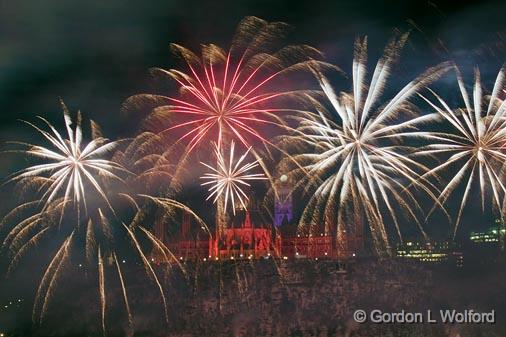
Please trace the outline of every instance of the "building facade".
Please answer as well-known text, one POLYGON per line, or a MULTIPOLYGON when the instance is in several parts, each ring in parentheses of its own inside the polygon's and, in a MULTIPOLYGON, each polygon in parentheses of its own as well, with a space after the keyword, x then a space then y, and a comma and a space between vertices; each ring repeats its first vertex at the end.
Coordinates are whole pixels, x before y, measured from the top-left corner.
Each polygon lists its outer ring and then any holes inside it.
MULTIPOLYGON (((187 215, 183 216, 180 234, 171 237, 163 233, 162 229, 158 228, 155 232, 157 236, 177 259, 184 260, 198 260, 245 259, 273 258, 288 259, 296 258, 305 259, 337 259, 353 257, 359 254, 363 245, 363 237, 345 236, 345 244, 338 244, 335 236, 322 233, 318 235, 285 234, 276 225, 264 224, 248 210, 243 210, 237 215, 238 221, 226 228, 218 238, 202 230, 196 235, 191 235, 191 221, 187 215)), ((157 262, 162 263, 162 256, 153 252, 152 258, 157 262)))
MULTIPOLYGON (((294 223, 292 190, 289 178, 285 175, 281 175, 274 185, 274 212, 272 220, 267 223, 258 210, 251 210, 237 209, 234 217, 221 224, 216 223, 216 229, 213 234, 206 229, 193 226, 189 215, 184 213, 179 233, 168 235, 162 224, 157 224, 154 231, 155 235, 169 250, 177 259, 184 260, 257 259, 270 257, 284 259, 300 258, 315 259, 340 259, 358 256, 364 248, 363 225, 361 221, 345 226, 334 235, 326 231, 308 234, 302 234, 294 223)), ((153 251, 152 258, 158 262, 162 261, 164 257, 153 251)))

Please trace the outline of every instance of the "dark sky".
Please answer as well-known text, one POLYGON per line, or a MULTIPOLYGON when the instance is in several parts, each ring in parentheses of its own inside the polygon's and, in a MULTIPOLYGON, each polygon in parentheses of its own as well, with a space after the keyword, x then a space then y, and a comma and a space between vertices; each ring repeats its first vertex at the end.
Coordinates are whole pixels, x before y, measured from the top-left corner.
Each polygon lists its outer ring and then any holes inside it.
POLYGON ((367 1, 363 0, 345 1, 277 1, 273 0, 255 1, 140 1, 136 3, 120 0, 96 1, 3 1, 0 5, 0 131, 4 134, 15 127, 17 118, 29 118, 36 114, 49 115, 52 120, 59 115, 57 100, 60 96, 74 109, 79 108, 105 126, 111 136, 125 129, 123 123, 128 123, 117 118, 120 104, 128 95, 149 90, 147 68, 154 66, 168 67, 172 61, 168 48, 170 41, 194 47, 203 42, 228 43, 238 22, 246 15, 255 15, 265 19, 285 21, 295 27, 290 42, 305 42, 316 46, 326 53, 328 59, 346 69, 351 59, 353 38, 358 35, 370 35, 371 52, 380 52, 386 40, 391 36, 394 29, 413 29, 412 42, 400 64, 407 68, 418 67, 418 71, 447 57, 456 57, 469 64, 485 60, 496 72, 501 60, 492 65, 487 55, 478 58, 477 49, 502 49, 500 34, 504 29, 505 4, 498 1, 367 1), (451 52, 446 56, 438 40, 451 52))
MULTIPOLYGON (((102 125, 108 138, 128 136, 136 129, 137 118, 124 119, 120 114, 120 107, 125 98, 136 93, 152 91, 147 69, 154 66, 170 67, 173 63, 168 46, 173 41, 196 49, 200 43, 228 44, 236 25, 244 16, 254 15, 270 21, 284 21, 296 27, 288 41, 307 43, 321 49, 330 61, 347 70, 351 61, 353 40, 356 36, 369 35, 371 55, 378 56, 385 43, 395 30, 412 30, 410 45, 406 47, 394 80, 405 83, 429 66, 446 59, 455 59, 469 74, 475 63, 481 67, 485 83, 492 80, 505 58, 505 26, 503 17, 506 12, 506 3, 502 1, 409 1, 322 0, 300 1, 289 0, 223 1, 146 1, 130 2, 122 0, 92 1, 75 1, 61 0, 31 1, 0 1, 0 142, 32 136, 32 131, 18 122, 19 118, 33 120, 35 115, 43 115, 56 124, 61 123, 61 111, 57 100, 60 96, 74 110, 79 109, 102 125)), ((1 177, 14 169, 15 162, 3 154, 0 170, 1 177)))

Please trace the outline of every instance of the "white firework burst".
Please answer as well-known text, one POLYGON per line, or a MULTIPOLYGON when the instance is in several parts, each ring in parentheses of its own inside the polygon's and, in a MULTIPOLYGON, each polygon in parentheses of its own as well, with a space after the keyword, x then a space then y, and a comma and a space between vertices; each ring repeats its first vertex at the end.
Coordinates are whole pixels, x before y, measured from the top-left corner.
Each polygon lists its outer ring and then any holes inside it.
MULTIPOLYGON (((139 242, 140 237, 146 238, 166 265, 179 264, 167 247, 140 223, 147 213, 138 204, 147 202, 164 209, 181 209, 194 217, 204 229, 208 227, 192 210, 175 200, 131 193, 128 177, 136 178, 130 172, 114 161, 123 162, 125 154, 115 148, 118 142, 110 142, 101 136, 97 125, 92 122, 92 141, 84 143, 81 125, 82 119, 79 112, 74 126, 67 108, 62 101, 67 137, 60 134, 55 127, 44 118, 40 118, 48 127, 48 131, 29 122, 51 146, 46 147, 22 142, 17 142, 27 148, 16 152, 33 157, 42 162, 15 173, 9 181, 17 182, 23 188, 35 189, 37 193, 22 196, 30 198, 9 212, 0 222, 0 230, 8 228, 6 237, 0 244, 0 254, 5 252, 9 259, 7 274, 13 273, 21 261, 43 241, 58 243, 59 248, 52 254, 38 285, 32 312, 34 322, 41 324, 48 313, 50 302, 57 292, 58 284, 76 271, 71 266, 81 265, 91 277, 95 271, 98 281, 100 313, 102 332, 106 335, 106 309, 110 307, 107 301, 108 296, 106 284, 110 283, 109 278, 115 276, 121 287, 128 323, 126 335, 133 335, 134 323, 127 292, 125 272, 118 262, 124 243, 133 248, 132 255, 143 265, 146 275, 157 290, 162 305, 165 322, 169 322, 167 302, 162 284, 150 263, 147 252, 139 242), (82 205, 86 211, 81 215, 82 205)), ((93 283, 93 277, 85 278, 93 283)))
POLYGON ((259 165, 258 160, 251 162, 244 162, 251 149, 251 147, 238 159, 235 158, 235 145, 232 141, 228 157, 222 153, 223 148, 215 143, 215 153, 217 161, 217 166, 216 168, 208 164, 200 162, 213 172, 204 174, 201 179, 208 181, 201 184, 203 186, 212 185, 209 189, 210 194, 206 200, 214 198, 213 202, 217 202, 220 197, 224 197, 226 211, 228 203, 230 201, 233 212, 235 215, 235 202, 238 201, 244 209, 245 208, 248 197, 242 188, 251 186, 247 181, 258 180, 263 180, 267 179, 264 174, 252 174, 248 172, 259 165))
POLYGON ((460 201, 460 205, 455 225, 454 234, 455 235, 461 220, 462 213, 468 200, 473 183, 477 177, 480 190, 482 209, 485 205, 486 190, 491 189, 493 206, 500 209, 506 193, 506 189, 502 181, 504 164, 506 157, 506 102, 498 97, 505 92, 504 81, 506 68, 503 67, 498 74, 491 95, 484 96, 479 71, 476 67, 472 97, 467 91, 459 70, 456 67, 457 79, 464 106, 463 108, 453 109, 436 93, 432 92, 437 102, 432 102, 428 99, 424 98, 434 109, 439 117, 448 122, 453 130, 449 132, 427 133, 423 136, 432 143, 419 151, 419 155, 446 156, 444 161, 430 170, 426 176, 436 176, 453 166, 458 167, 458 172, 449 181, 440 194, 438 199, 443 205, 461 183, 465 183, 465 189, 460 201))
POLYGON ((50 143, 51 147, 47 147, 25 143, 20 143, 28 147, 21 152, 46 162, 34 165, 17 172, 13 176, 9 181, 18 181, 24 179, 38 178, 42 177, 47 178, 47 183, 43 185, 43 195, 41 199, 46 208, 55 198, 63 196, 65 202, 73 201, 79 206, 82 202, 86 209, 86 187, 90 186, 109 204, 105 191, 97 180, 96 175, 122 180, 114 173, 120 170, 124 170, 119 164, 103 158, 105 154, 112 151, 117 146, 117 142, 109 142, 106 138, 98 137, 84 145, 81 125, 82 119, 80 112, 78 113, 75 128, 69 113, 64 105, 64 117, 67 133, 66 139, 58 132, 56 128, 43 117, 38 117, 48 126, 49 132, 29 122, 25 122, 34 128, 50 143))
POLYGON ((303 186, 306 191, 314 189, 302 216, 300 225, 304 227, 322 224, 327 232, 337 230, 338 236, 345 226, 357 221, 356 217, 367 218, 378 253, 389 250, 389 240, 385 226, 386 214, 393 221, 398 235, 403 240, 397 212, 399 208, 418 223, 415 211, 420 206, 407 186, 428 190, 420 181, 420 172, 425 172, 424 167, 409 156, 413 149, 401 143, 403 138, 412 135, 414 126, 426 120, 426 117, 412 117, 415 107, 407 100, 447 70, 446 64, 431 68, 405 86, 391 99, 384 104, 379 102, 388 80, 392 66, 406 38, 402 36, 400 40, 391 42, 387 47, 384 55, 377 63, 370 84, 366 85, 367 40, 356 40, 353 64, 353 84, 351 93, 346 92, 336 93, 326 77, 320 71, 314 70, 325 97, 332 107, 329 111, 315 100, 316 114, 303 117, 297 131, 294 135, 285 139, 288 146, 297 147, 297 151, 286 163, 295 159, 297 164, 290 174, 302 175, 298 186, 303 186), (392 121, 400 117, 405 119, 398 123, 392 121))

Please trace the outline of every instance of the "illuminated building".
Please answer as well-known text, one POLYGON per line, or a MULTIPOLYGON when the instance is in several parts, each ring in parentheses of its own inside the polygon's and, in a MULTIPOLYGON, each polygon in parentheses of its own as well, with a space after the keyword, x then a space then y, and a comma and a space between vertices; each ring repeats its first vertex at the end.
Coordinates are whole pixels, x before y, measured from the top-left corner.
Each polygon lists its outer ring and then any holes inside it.
POLYGON ((466 253, 469 252, 469 261, 474 265, 487 265, 491 263, 503 262, 505 257, 504 252, 506 237, 506 231, 501 220, 497 219, 493 226, 483 231, 475 231, 470 233, 468 242, 467 243, 467 248, 466 253))
POLYGON ((266 226, 260 221, 253 222, 251 212, 247 210, 239 213, 231 227, 225 229, 223 234, 220 240, 214 242, 214 250, 210 255, 221 258, 231 258, 229 257, 240 258, 268 256, 275 253, 276 242, 272 241, 272 230, 266 226))
POLYGON ((396 251, 396 255, 398 258, 411 259, 428 263, 440 263, 449 262, 454 263, 458 267, 462 267, 464 260, 463 254, 459 249, 458 251, 456 245, 447 241, 439 242, 423 242, 409 241, 404 244, 399 244, 396 251))
MULTIPOLYGON (((236 209, 236 215, 228 218, 222 229, 213 235, 204 229, 197 226, 193 226, 189 214, 184 214, 181 224, 177 231, 169 235, 166 226, 161 223, 155 225, 154 234, 164 244, 178 260, 189 260, 212 261, 227 259, 256 259, 260 258, 301 259, 343 259, 357 256, 362 252, 364 243, 362 222, 358 219, 353 223, 340 230, 338 238, 324 231, 311 234, 303 234, 298 231, 298 226, 293 220, 293 203, 290 182, 286 175, 282 175, 275 184, 274 215, 272 221, 266 221, 255 205, 251 205, 247 211, 241 208, 236 209)), ((154 262, 163 262, 163 256, 157 255, 155 249, 151 257, 154 262)))
MULTIPOLYGON (((297 225, 284 225, 282 230, 277 230, 275 226, 263 223, 261 217, 257 211, 239 210, 229 225, 218 238, 212 236, 202 228, 196 230, 191 228, 191 222, 188 215, 184 214, 180 232, 173 235, 168 235, 161 225, 155 226, 155 234, 167 247, 178 260, 190 260, 213 261, 225 259, 245 259, 274 258, 291 259, 295 258, 326 259, 347 258, 356 256, 362 245, 361 238, 347 237, 349 242, 346 243, 347 250, 339 249, 334 236, 321 233, 317 235, 301 235, 289 229, 296 229, 297 225)), ((156 264, 162 262, 163 258, 154 251, 151 257, 156 264)))
POLYGON ((494 226, 483 232, 471 232, 469 238, 472 242, 477 244, 490 243, 497 243, 503 245, 506 235, 506 230, 500 219, 496 219, 494 226))

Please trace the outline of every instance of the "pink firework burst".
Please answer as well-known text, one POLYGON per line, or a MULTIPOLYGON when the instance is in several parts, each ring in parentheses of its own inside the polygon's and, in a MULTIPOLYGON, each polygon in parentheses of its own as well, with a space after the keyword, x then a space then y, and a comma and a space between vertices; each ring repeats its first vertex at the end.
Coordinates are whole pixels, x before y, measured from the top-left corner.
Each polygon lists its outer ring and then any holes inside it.
POLYGON ((290 72, 307 70, 320 54, 316 49, 304 45, 286 46, 278 50, 275 46, 278 39, 284 35, 288 26, 282 23, 269 23, 254 17, 247 17, 239 25, 230 49, 226 51, 213 44, 203 45, 200 56, 177 44, 171 44, 172 52, 184 61, 186 71, 171 69, 167 70, 156 68, 153 72, 176 82, 179 88, 179 95, 174 97, 144 94, 131 97, 125 106, 149 105, 153 110, 146 122, 163 133, 172 131, 181 130, 180 141, 184 140, 188 141, 187 150, 189 152, 205 139, 216 142, 221 149, 225 137, 228 141, 234 139, 248 148, 254 140, 270 144, 263 130, 269 126, 287 127, 283 118, 283 113, 296 110, 282 105, 281 100, 287 97, 300 96, 308 91, 278 89, 287 86, 288 80, 281 85, 278 81, 290 72), (168 120, 171 124, 165 127, 160 125, 167 125, 168 120), (273 81, 277 84, 275 89, 273 81))

